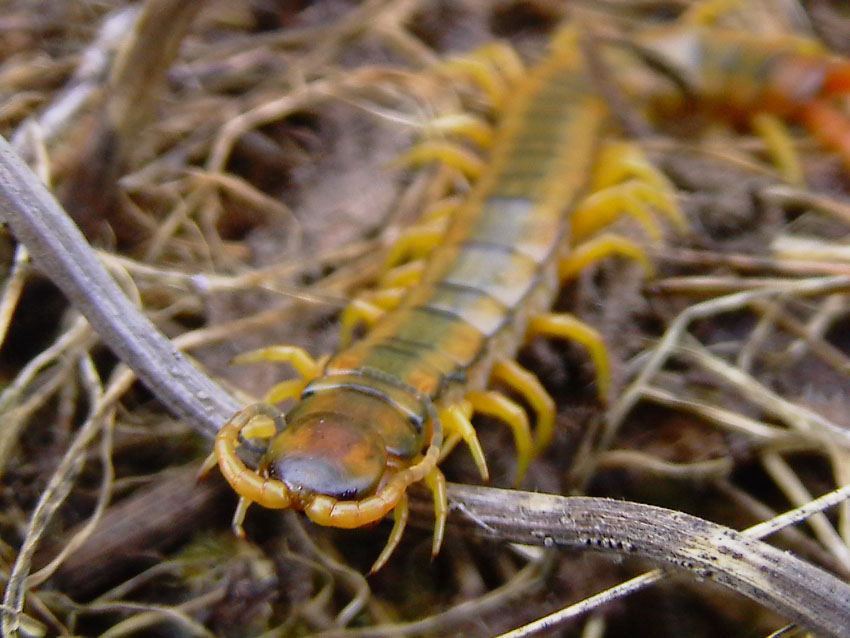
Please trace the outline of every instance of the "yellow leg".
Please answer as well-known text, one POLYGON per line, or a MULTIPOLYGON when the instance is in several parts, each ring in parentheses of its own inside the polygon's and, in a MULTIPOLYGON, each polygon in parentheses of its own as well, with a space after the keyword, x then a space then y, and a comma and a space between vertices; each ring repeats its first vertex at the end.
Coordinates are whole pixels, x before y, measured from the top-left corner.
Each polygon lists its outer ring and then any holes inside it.
POLYGON ((251 439, 256 438, 262 438, 269 439, 273 437, 277 434, 277 428, 274 419, 267 415, 263 414, 257 414, 251 418, 245 426, 241 428, 240 433, 243 438, 251 439))
POLYGON ((601 400, 606 401, 610 386, 610 365, 606 347, 600 334, 593 328, 566 313, 556 314, 551 313, 537 316, 532 318, 529 323, 527 333, 527 340, 539 335, 576 341, 584 346, 588 351, 596 369, 597 389, 601 400))
POLYGON ((462 439, 459 433, 453 432, 445 435, 443 443, 440 450, 439 462, 441 463, 454 449, 462 439))
POLYGON ((340 342, 342 346, 348 345, 352 340, 354 331, 360 323, 365 323, 369 328, 388 311, 397 307, 407 292, 405 288, 395 287, 372 291, 361 297, 355 299, 345 308, 340 319, 340 342))
POLYGON ((443 240, 445 233, 445 220, 440 220, 427 225, 417 226, 406 230, 391 247, 385 262, 385 267, 389 269, 412 258, 421 258, 427 256, 443 240))
MULTIPOLYGON (((442 462, 455 448, 463 438, 458 430, 448 431, 444 428, 444 438, 439 457, 438 464, 442 462)), ((473 413, 471 405, 465 401, 457 405, 463 415, 467 420, 471 419, 473 413)))
POLYGON ((493 107, 498 108, 505 100, 507 87, 522 77, 526 70, 523 62, 513 47, 502 42, 494 42, 483 46, 466 56, 448 60, 435 67, 436 72, 446 72, 450 75, 456 76, 461 75, 477 85, 488 97, 493 107))
POLYGON ((620 141, 608 142, 601 150, 599 157, 595 164, 592 190, 596 191, 625 181, 632 178, 650 185, 661 191, 676 192, 667 178, 649 161, 639 147, 630 143, 620 141))
POLYGON ((385 312, 384 310, 373 303, 362 298, 358 298, 351 301, 348 306, 344 309, 340 319, 340 343, 342 347, 346 346, 351 342, 354 332, 358 325, 364 323, 368 326, 373 325, 385 312))
POLYGON ((298 398, 308 382, 320 374, 322 366, 320 362, 312 358, 303 348, 286 345, 277 345, 242 353, 234 358, 233 362, 237 364, 255 363, 264 361, 285 362, 290 364, 300 375, 301 379, 288 379, 273 386, 265 395, 264 401, 268 403, 275 403, 292 398, 298 398))
POLYGON ((454 405, 444 409, 440 412, 439 417, 443 425, 444 432, 448 434, 457 433, 462 438, 469 448, 478 469, 483 480, 489 480, 489 473, 483 451, 474 428, 465 412, 469 412, 458 405, 454 405))
POLYGON ((397 161, 401 166, 418 166, 433 161, 442 161, 449 166, 459 171, 470 179, 476 179, 482 174, 485 167, 484 161, 468 149, 456 143, 440 140, 427 140, 416 145, 409 151, 400 157, 397 161))
POLYGON ((401 539, 409 518, 409 506, 407 494, 404 493, 393 511, 394 515, 394 524, 389 537, 387 543, 370 569, 370 574, 373 574, 380 570, 395 550, 401 539))
POLYGON ((643 228, 652 241, 658 241, 661 237, 660 227, 651 214, 649 204, 640 196, 655 194, 651 187, 636 181, 629 181, 615 186, 611 186, 587 196, 578 206, 570 219, 573 241, 580 241, 602 228, 609 225, 625 214, 632 216, 643 228))
POLYGON ((550 442, 553 435, 556 406, 554 401, 537 377, 514 361, 509 359, 500 359, 494 364, 491 374, 491 380, 502 382, 517 392, 527 401, 534 411, 536 416, 536 440, 534 446, 533 454, 537 454, 550 442))
POLYGON ((263 397, 264 403, 278 403, 290 399, 299 399, 308 381, 300 379, 288 379, 280 382, 271 387, 263 397))
POLYGON ((492 126, 481 118, 468 114, 462 113, 442 116, 430 121, 426 129, 430 135, 437 136, 449 135, 470 140, 483 149, 491 148, 494 132, 492 126))
POLYGON ((633 259, 643 267, 647 277, 652 277, 654 270, 652 264, 641 247, 634 242, 622 236, 611 234, 603 234, 579 245, 568 253, 559 263, 559 276, 562 281, 570 279, 587 266, 609 256, 617 255, 633 259))
POLYGON ((391 269, 382 275, 377 284, 382 288, 390 288, 399 287, 406 288, 419 282, 425 267, 425 261, 420 259, 409 262, 391 269))
POLYGON ((621 183, 632 182, 643 184, 642 188, 635 190, 634 195, 646 206, 652 206, 667 217, 680 231, 688 230, 687 220, 675 200, 675 188, 665 175, 650 162, 638 146, 623 142, 609 142, 603 148, 595 164, 592 191, 597 192, 621 183))
POLYGON ((396 308, 400 303, 407 291, 404 287, 394 287, 375 290, 367 295, 367 300, 371 303, 384 311, 388 311, 396 308))
POLYGON ((432 556, 436 556, 439 552, 444 536, 445 526, 449 509, 448 502, 446 481, 445 477, 439 468, 435 467, 424 477, 424 481, 432 493, 435 513, 435 522, 432 546, 432 556))
POLYGON ((575 24, 567 23, 567 26, 558 29, 550 40, 548 46, 551 51, 563 53, 571 53, 578 50, 578 30, 575 24))
POLYGON ((801 187, 805 185, 804 174, 792 140, 784 123, 777 117, 771 114, 763 113, 754 116, 751 121, 752 128, 759 135, 766 145, 768 153, 785 181, 790 184, 801 187))
POLYGON ((240 538, 245 538, 245 534, 243 524, 248 509, 253 502, 243 496, 240 496, 232 521, 232 527, 234 534, 240 538))
POLYGON ((254 363, 268 361, 290 363, 305 380, 311 380, 320 374, 321 370, 319 363, 308 354, 303 348, 287 345, 275 345, 239 354, 233 359, 233 363, 239 364, 254 363))
POLYGON ((469 56, 450 59, 438 65, 435 70, 450 76, 460 76, 468 79, 479 87, 493 107, 497 109, 501 107, 506 97, 507 87, 504 80, 491 62, 473 54, 469 56))
POLYGON ((517 472, 515 482, 515 486, 519 485, 524 477, 530 463, 533 452, 533 446, 530 428, 527 415, 522 407, 507 397, 495 391, 474 391, 467 393, 465 398, 472 406, 475 413, 484 414, 500 420, 507 424, 513 432, 517 453, 517 472))
POLYGON ((435 220, 448 218, 456 212, 464 200, 462 196, 449 196, 432 203, 427 206, 422 214, 422 221, 426 222, 435 220))
POLYGON ((211 452, 205 459, 198 471, 196 478, 197 481, 201 481, 207 477, 210 471, 218 466, 218 459, 215 452, 211 452))
POLYGON ((661 232, 650 211, 654 210, 662 214, 680 231, 688 230, 686 220, 671 191, 659 189, 656 185, 634 179, 606 187, 586 197, 580 204, 571 219, 573 236, 579 240, 611 223, 624 214, 630 215, 638 221, 653 241, 660 239, 661 232))
POLYGON ((496 41, 483 46, 477 50, 476 54, 485 59, 489 60, 498 70, 503 78, 506 78, 509 83, 516 81, 523 77, 526 71, 525 65, 513 47, 503 42, 496 41))

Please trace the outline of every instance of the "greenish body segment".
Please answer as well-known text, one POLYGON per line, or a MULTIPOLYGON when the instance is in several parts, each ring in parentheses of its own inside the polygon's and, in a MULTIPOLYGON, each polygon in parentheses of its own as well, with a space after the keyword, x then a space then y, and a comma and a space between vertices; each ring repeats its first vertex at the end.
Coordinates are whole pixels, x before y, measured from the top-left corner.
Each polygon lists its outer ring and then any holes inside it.
POLYGON ((556 262, 568 240, 568 211, 585 190, 606 110, 577 54, 556 55, 536 68, 520 88, 502 118, 486 173, 475 185, 462 208, 454 217, 442 245, 433 252, 420 284, 412 289, 397 309, 385 315, 364 339, 332 357, 326 367, 325 378, 354 373, 365 386, 374 378, 390 378, 438 405, 446 404, 465 391, 483 388, 494 356, 512 357, 524 336, 526 315, 549 307, 558 287, 556 262))

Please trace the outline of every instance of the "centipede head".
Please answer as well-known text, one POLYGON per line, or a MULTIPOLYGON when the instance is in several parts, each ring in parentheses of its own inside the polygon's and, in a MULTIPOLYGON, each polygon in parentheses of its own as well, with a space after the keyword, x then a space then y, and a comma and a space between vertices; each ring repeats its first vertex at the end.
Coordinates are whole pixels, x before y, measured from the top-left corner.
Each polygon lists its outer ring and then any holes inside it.
POLYGON ((312 495, 321 494, 340 500, 355 500, 374 492, 387 468, 387 454, 384 442, 378 433, 346 415, 338 412, 307 412, 291 422, 272 439, 261 461, 260 472, 273 481, 279 481, 288 487, 295 508, 304 509, 312 495))

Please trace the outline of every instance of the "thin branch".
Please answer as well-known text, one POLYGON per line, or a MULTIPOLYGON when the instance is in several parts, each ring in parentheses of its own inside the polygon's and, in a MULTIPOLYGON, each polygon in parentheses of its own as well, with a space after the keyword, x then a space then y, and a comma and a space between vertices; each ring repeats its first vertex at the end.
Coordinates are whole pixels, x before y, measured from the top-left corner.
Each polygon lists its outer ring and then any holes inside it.
POLYGON ((190 363, 129 300, 102 266, 80 232, 52 196, 20 159, 5 140, 0 137, 0 215, 8 222, 17 238, 27 246, 35 263, 63 292, 88 320, 104 341, 172 411, 206 436, 213 436, 222 422, 241 407, 239 403, 190 363))
POLYGON ((690 515, 653 506, 601 498, 571 497, 451 484, 449 494, 453 507, 466 515, 454 520, 478 535, 508 541, 569 549, 589 549, 647 559, 656 564, 669 565, 737 592, 770 608, 803 627, 825 636, 850 637, 850 586, 833 576, 778 549, 725 527, 690 515))

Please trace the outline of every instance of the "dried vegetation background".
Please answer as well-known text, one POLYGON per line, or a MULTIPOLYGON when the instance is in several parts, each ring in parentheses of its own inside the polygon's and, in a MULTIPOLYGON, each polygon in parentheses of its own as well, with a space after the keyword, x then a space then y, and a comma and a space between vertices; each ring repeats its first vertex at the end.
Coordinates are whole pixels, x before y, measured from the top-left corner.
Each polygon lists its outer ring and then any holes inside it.
MULTIPOLYGON (((568 10, 600 34, 623 34, 676 18, 688 1, 626 1, 252 0, 146 4, 168 17, 132 31, 143 5, 114 0, 4 0, 0 6, 0 130, 29 160, 75 218, 121 285, 159 326, 213 375, 250 401, 290 371, 272 366, 231 366, 234 354, 268 343, 296 343, 318 356, 334 348, 339 310, 379 274, 384 251, 446 183, 445 169, 407 170, 392 164, 436 114, 458 109, 458 90, 426 72, 439 59, 503 37, 532 60, 568 10)), ((387 537, 389 524, 350 533, 318 528, 295 514, 250 510, 245 543, 232 536, 228 523, 235 501, 216 476, 196 487, 193 476, 210 443, 166 413, 145 389, 132 381, 64 298, 30 266, 25 250, 4 234, 0 246, 4 282, 0 311, 0 579, 26 594, 23 629, 33 635, 370 636, 440 635, 495 636, 639 574, 647 565, 586 552, 553 554, 469 539, 450 525, 441 555, 431 561, 427 513, 378 576, 363 577, 387 537)), ((619 85, 617 58, 600 81, 619 95, 614 115, 674 181, 693 231, 649 246, 658 274, 647 282, 635 265, 613 259, 589 270, 565 290, 561 303, 603 330, 615 364, 614 393, 608 407, 595 401, 592 372, 581 348, 535 343, 520 355, 558 400, 559 425, 554 445, 532 464, 524 489, 614 497, 665 506, 742 529, 850 482, 850 297, 850 198, 847 168, 802 131, 793 131, 804 177, 797 185, 784 184, 756 136, 688 114, 653 122, 631 96, 656 79, 644 68, 619 85)), ((692 580, 667 580, 549 632, 567 636, 760 636, 782 627, 784 621, 748 600, 692 580)), ((850 15, 838 0, 745 2, 757 16, 733 14, 730 24, 818 38, 839 54, 850 55, 850 15)), ((772 542, 846 579, 850 576, 850 510, 842 506, 774 536, 772 542)), ((511 487, 515 462, 511 436, 495 423, 479 424, 495 485, 511 487)), ((475 470, 462 450, 444 464, 450 481, 477 482, 475 470)))

